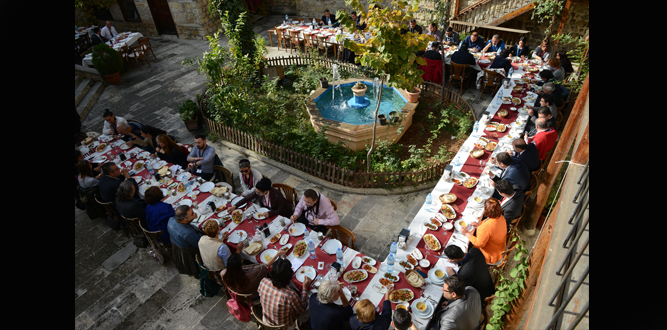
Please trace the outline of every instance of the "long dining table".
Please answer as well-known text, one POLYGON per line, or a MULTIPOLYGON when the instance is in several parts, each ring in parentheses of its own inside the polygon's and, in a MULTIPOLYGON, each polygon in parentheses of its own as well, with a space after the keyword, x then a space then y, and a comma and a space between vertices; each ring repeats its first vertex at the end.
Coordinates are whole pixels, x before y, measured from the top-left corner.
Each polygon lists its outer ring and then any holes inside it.
MULTIPOLYGON (((120 33, 115 37, 113 38, 113 42, 110 40, 105 43, 110 46, 115 50, 120 53, 123 46, 130 46, 135 43, 138 39, 144 36, 139 32, 127 32, 120 33)), ((85 66, 93 66, 92 59, 92 53, 88 53, 82 60, 82 64, 85 66)))

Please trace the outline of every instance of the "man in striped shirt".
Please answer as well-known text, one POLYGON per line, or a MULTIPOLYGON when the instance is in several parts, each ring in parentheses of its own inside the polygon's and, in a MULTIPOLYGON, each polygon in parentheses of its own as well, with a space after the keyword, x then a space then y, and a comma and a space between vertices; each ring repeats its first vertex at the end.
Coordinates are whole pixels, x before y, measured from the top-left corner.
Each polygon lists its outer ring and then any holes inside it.
POLYGON ((262 307, 263 321, 271 325, 288 325, 289 329, 293 329, 295 321, 300 315, 307 312, 308 301, 307 290, 313 280, 305 275, 301 292, 301 296, 293 289, 288 286, 294 273, 291 267, 291 262, 287 259, 279 258, 273 263, 272 268, 269 273, 270 277, 262 279, 259 285, 258 290, 262 307))

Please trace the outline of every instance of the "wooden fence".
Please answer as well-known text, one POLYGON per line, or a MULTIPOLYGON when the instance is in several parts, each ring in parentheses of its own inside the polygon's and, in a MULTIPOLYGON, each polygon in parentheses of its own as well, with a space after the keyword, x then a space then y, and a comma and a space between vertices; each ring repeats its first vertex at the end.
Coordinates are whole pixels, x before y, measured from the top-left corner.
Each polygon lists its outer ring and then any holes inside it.
MULTIPOLYGON (((322 161, 301 153, 250 135, 237 129, 226 126, 215 122, 206 116, 204 109, 207 102, 204 91, 199 106, 205 125, 209 131, 230 142, 327 181, 347 187, 356 188, 381 188, 417 185, 439 179, 444 171, 446 163, 438 163, 421 170, 402 172, 389 172, 377 173, 362 171, 352 171, 338 166, 326 160, 322 161)), ((352 72, 358 72, 360 68, 349 63, 341 63, 334 60, 319 58, 312 59, 309 55, 303 56, 291 56, 272 58, 267 59, 267 66, 290 65, 309 65, 318 61, 322 65, 329 67, 334 64, 338 64, 340 69, 352 72)), ((476 117, 472 107, 459 94, 445 89, 445 98, 450 101, 459 105, 471 112, 474 118, 476 117)), ((441 85, 425 82, 419 86, 423 93, 441 95, 441 85)))

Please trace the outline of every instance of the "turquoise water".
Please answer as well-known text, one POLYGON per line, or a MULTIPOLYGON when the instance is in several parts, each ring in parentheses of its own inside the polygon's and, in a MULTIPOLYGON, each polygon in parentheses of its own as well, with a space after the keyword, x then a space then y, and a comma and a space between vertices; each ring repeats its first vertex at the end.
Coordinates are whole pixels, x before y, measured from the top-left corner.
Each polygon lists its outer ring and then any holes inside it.
MULTIPOLYGON (((370 101, 370 105, 364 108, 359 109, 351 107, 346 102, 355 96, 351 90, 356 82, 344 84, 340 85, 340 90, 337 88, 332 96, 333 86, 329 86, 327 90, 314 100, 323 118, 355 125, 369 124, 373 124, 373 116, 377 103, 373 93, 373 83, 364 81, 362 82, 367 85, 367 90, 365 95, 370 101)), ((384 114, 389 119, 389 112, 394 111, 400 112, 402 108, 408 101, 394 89, 386 86, 383 89, 382 100, 378 114, 384 114)))

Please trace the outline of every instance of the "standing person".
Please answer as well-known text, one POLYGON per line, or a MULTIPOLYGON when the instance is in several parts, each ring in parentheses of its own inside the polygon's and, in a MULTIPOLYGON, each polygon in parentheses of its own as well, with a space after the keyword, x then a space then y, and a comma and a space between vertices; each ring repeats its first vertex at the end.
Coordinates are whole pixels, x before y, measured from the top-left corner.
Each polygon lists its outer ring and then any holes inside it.
POLYGON ((482 311, 480 295, 474 287, 465 285, 463 281, 457 276, 446 277, 442 288, 443 296, 446 300, 438 309, 440 309, 434 316, 435 322, 431 322, 431 326, 428 330, 445 330, 449 329, 472 330, 478 329, 480 325, 480 319, 482 311))
POLYGON ((494 198, 489 198, 484 203, 484 211, 483 216, 488 217, 479 223, 472 222, 473 231, 469 232, 466 227, 461 227, 461 234, 465 235, 473 245, 481 251, 485 257, 486 263, 493 264, 501 261, 502 253, 505 249, 505 244, 507 233, 506 222, 502 214, 502 209, 498 200, 494 198), (476 237, 472 234, 476 230, 476 237))
MULTIPOLYGON (((224 243, 230 233, 227 231, 223 232, 222 238, 218 238, 221 228, 216 220, 211 219, 206 221, 203 228, 204 235, 198 240, 198 246, 204 266, 209 269, 215 271, 220 271, 227 268, 228 261, 232 254, 229 247, 224 243)), ((241 250, 244 244, 238 244, 236 251, 237 255, 241 250)))
POLYGON ((100 31, 102 36, 108 40, 109 40, 117 36, 118 34, 115 28, 110 21, 106 21, 106 23, 104 27, 100 31))
POLYGON ((242 194, 245 198, 255 191, 255 186, 264 176, 257 170, 251 167, 250 163, 248 159, 241 159, 239 162, 239 176, 243 190, 242 194))
POLYGON ((449 46, 450 45, 458 46, 460 42, 459 32, 453 31, 453 29, 451 26, 446 29, 444 36, 443 34, 443 42, 444 44, 449 46))
POLYGON ((196 261, 196 255, 199 254, 198 244, 200 236, 190 224, 194 220, 198 217, 193 211, 191 207, 187 205, 181 205, 175 209, 175 215, 168 219, 167 229, 171 240, 173 261, 180 274, 187 274, 199 279, 200 272, 199 267, 196 261))
POLYGON ((464 39, 463 44, 467 45, 468 48, 475 51, 475 52, 479 52, 485 47, 485 43, 483 38, 479 36, 477 32, 475 31, 470 35, 468 36, 464 39))
POLYGON ((432 36, 435 38, 435 42, 440 43, 442 42, 442 31, 439 31, 436 24, 432 22, 431 24, 430 22, 427 32, 424 34, 432 36))
POLYGON ((163 231, 163 234, 159 236, 166 244, 171 244, 171 238, 168 229, 168 222, 171 217, 175 216, 175 212, 171 205, 164 202, 161 200, 164 198, 162 190, 156 186, 152 186, 146 190, 145 195, 146 208, 145 209, 147 226, 149 231, 163 231))
POLYGON ((216 154, 215 149, 211 146, 207 144, 205 135, 200 133, 194 136, 195 146, 187 157, 187 161, 190 162, 187 167, 193 170, 195 175, 200 177, 205 180, 209 180, 214 176, 213 167, 216 154))
POLYGON ((323 280, 318 288, 318 292, 311 295, 309 299, 310 321, 310 329, 333 330, 343 329, 349 327, 349 319, 354 314, 348 300, 343 291, 343 285, 335 280, 323 280), (333 302, 339 299, 343 305, 338 305, 333 302))
POLYGON ((324 233, 327 231, 327 226, 336 226, 340 224, 339 218, 330 201, 327 197, 320 194, 311 189, 307 189, 295 208, 294 213, 290 218, 291 221, 303 223, 312 230, 324 233))
POLYGON ((526 44, 526 38, 522 36, 521 38, 520 36, 518 43, 510 48, 510 58, 513 56, 521 57, 521 59, 524 59, 529 56, 530 52, 529 48, 526 44))
POLYGON ((288 286, 294 274, 291 263, 288 259, 282 258, 278 258, 274 263, 269 273, 269 277, 261 280, 258 289, 260 300, 262 307, 262 314, 263 322, 273 325, 279 325, 286 324, 290 330, 295 328, 294 323, 299 317, 300 322, 309 315, 308 309, 308 301, 307 290, 313 280, 307 276, 304 277, 303 285, 300 294, 288 286))
POLYGON ((451 276, 457 275, 463 281, 465 286, 472 286, 477 290, 480 295, 482 307, 485 305, 485 299, 495 293, 495 287, 487 266, 484 256, 480 250, 474 247, 464 252, 459 246, 451 244, 445 248, 444 253, 450 262, 457 264, 459 268, 458 272, 454 271, 451 267, 446 267, 446 272, 451 276))
POLYGON ((183 149, 166 134, 160 134, 155 138, 156 142, 155 153, 151 155, 154 159, 158 157, 168 163, 175 164, 181 166, 181 168, 188 168, 188 162, 185 154, 183 149))
POLYGON ((267 208, 269 211, 262 214, 264 218, 272 217, 276 215, 280 215, 284 217, 291 217, 293 209, 291 204, 285 199, 281 192, 274 188, 272 186, 271 180, 267 178, 262 178, 257 184, 254 192, 238 201, 237 203, 231 206, 228 210, 230 214, 239 206, 246 204, 248 202, 256 203, 263 208, 267 208))
POLYGON ((117 126, 122 123, 128 123, 124 118, 119 116, 115 116, 109 109, 105 109, 105 112, 103 113, 104 123, 102 133, 106 135, 118 135, 117 126))
POLYGON ((375 307, 369 299, 362 299, 357 302, 354 307, 356 314, 350 317, 349 324, 351 329, 366 330, 384 330, 388 329, 392 321, 392 313, 391 304, 389 297, 394 290, 393 284, 391 284, 387 287, 382 304, 382 313, 378 313, 375 309, 375 307))

